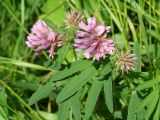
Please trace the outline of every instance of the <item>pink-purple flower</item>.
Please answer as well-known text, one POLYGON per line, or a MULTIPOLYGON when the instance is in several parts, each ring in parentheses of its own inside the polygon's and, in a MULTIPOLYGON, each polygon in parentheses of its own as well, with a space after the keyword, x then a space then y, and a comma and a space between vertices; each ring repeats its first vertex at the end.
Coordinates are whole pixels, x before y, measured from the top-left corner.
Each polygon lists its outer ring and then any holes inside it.
POLYGON ((41 53, 42 51, 47 49, 49 53, 49 57, 53 58, 56 53, 55 54, 55 49, 56 47, 60 47, 61 45, 61 39, 63 36, 64 35, 59 35, 50 28, 44 21, 40 20, 38 20, 33 26, 31 29, 31 33, 27 37, 28 41, 26 41, 27 46, 34 49, 37 53, 41 53))
POLYGON ((98 25, 98 22, 97 22, 95 17, 91 17, 87 19, 88 24, 83 23, 85 22, 80 22, 79 24, 79 28, 82 30, 77 31, 76 34, 78 37, 78 39, 75 39, 73 46, 74 45, 76 51, 85 50, 85 57, 88 59, 93 56, 94 59, 98 60, 102 57, 105 57, 105 55, 112 55, 115 48, 112 39, 108 38, 106 38, 107 36, 108 31, 109 33, 110 26, 98 25))

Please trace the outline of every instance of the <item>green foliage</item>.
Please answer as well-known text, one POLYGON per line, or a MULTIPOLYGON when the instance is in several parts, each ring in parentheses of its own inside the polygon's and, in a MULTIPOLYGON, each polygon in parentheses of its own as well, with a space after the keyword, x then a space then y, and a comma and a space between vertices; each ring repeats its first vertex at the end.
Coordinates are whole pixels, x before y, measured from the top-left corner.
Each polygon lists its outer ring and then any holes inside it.
POLYGON ((3 120, 7 119, 8 113, 7 99, 7 97, 5 93, 4 89, 1 89, 0 94, 0 119, 3 120))
POLYGON ((76 92, 84 85, 93 77, 96 72, 95 68, 94 67, 90 67, 92 68, 89 68, 81 72, 82 73, 78 75, 73 77, 73 79, 72 77, 68 83, 59 94, 57 97, 57 102, 61 102, 63 101, 74 94, 76 92))
POLYGON ((104 82, 104 88, 105 98, 106 104, 110 112, 113 113, 113 101, 112 88, 112 78, 110 74, 108 75, 110 75, 107 81, 106 79, 104 82))
POLYGON ((53 81, 62 80, 60 79, 66 78, 66 77, 78 72, 84 70, 92 65, 92 62, 83 60, 78 60, 80 61, 76 61, 72 63, 69 67, 71 67, 69 69, 67 68, 62 71, 60 71, 53 75, 51 79, 53 81))
POLYGON ((66 1, 64 0, 55 1, 53 0, 47 0, 41 9, 44 13, 47 13, 43 15, 45 16, 43 17, 46 17, 53 21, 57 24, 62 24, 64 22, 66 14, 65 16, 65 12, 66 13, 64 4, 65 4, 66 1))
POLYGON ((35 104, 37 101, 45 97, 52 91, 52 86, 53 88, 52 83, 50 80, 49 82, 45 84, 45 85, 40 87, 31 97, 29 100, 29 105, 35 104))
POLYGON ((115 120, 119 119, 126 120, 159 120, 160 118, 160 60, 160 20, 160 2, 155 0, 70 0, 26 0, 0 0, 0 7, 1 11, 0 18, 0 47, 1 51, 0 56, 0 120, 71 120, 115 120), (73 42, 75 38, 75 31, 79 28, 71 26, 66 27, 64 23, 68 10, 74 10, 84 14, 84 22, 89 16, 94 16, 98 19, 100 23, 111 26, 111 31, 108 35, 108 37, 112 38, 118 51, 132 49, 137 58, 136 63, 135 70, 131 72, 123 74, 115 70, 115 58, 108 56, 103 60, 97 61, 90 59, 88 60, 75 53, 73 46, 73 42), (34 51, 28 49, 25 44, 27 34, 30 32, 30 28, 38 19, 41 19, 56 32, 64 35, 64 44, 60 49, 56 50, 57 53, 52 61, 48 56, 47 53, 43 52, 38 56, 34 55, 34 51))
POLYGON ((88 95, 85 106, 85 119, 89 119, 89 118, 92 114, 97 101, 102 87, 103 83, 102 81, 95 80, 92 84, 92 85, 88 94, 88 95))

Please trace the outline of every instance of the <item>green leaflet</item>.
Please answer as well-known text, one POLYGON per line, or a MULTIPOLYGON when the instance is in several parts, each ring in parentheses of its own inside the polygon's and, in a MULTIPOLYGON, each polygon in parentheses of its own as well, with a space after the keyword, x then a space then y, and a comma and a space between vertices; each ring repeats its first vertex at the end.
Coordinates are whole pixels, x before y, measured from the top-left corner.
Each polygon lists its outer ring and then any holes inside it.
POLYGON ((75 120, 81 120, 81 116, 80 107, 79 97, 79 93, 77 92, 76 94, 72 96, 70 106, 71 104, 71 109, 74 116, 75 120))
POLYGON ((53 113, 46 112, 42 111, 38 111, 39 114, 46 120, 58 120, 58 118, 57 114, 53 113))
POLYGON ((135 112, 137 112, 146 106, 152 101, 155 96, 157 96, 158 92, 159 94, 158 89, 154 89, 142 102, 139 106, 135 112))
POLYGON ((135 94, 131 96, 128 108, 128 111, 127 120, 136 120, 136 114, 132 111, 136 110, 136 108, 137 104, 135 103, 139 102, 135 100, 138 99, 137 96, 137 94, 135 94))
POLYGON ((57 120, 66 120, 68 118, 69 114, 69 110, 71 110, 74 116, 75 120, 81 120, 80 103, 79 105, 79 95, 77 92, 76 94, 71 97, 71 98, 66 100, 66 101, 59 103, 59 108, 58 115, 59 119, 57 120))
POLYGON ((104 89, 105 97, 105 101, 109 111, 112 113, 113 113, 113 101, 112 88, 112 78, 111 74, 108 75, 110 75, 108 79, 109 80, 104 80, 104 89))
POLYGON ((106 75, 110 73, 112 70, 109 65, 110 64, 106 64, 100 72, 99 79, 103 79, 106 75))
POLYGON ((92 114, 97 101, 102 87, 103 83, 102 81, 95 80, 92 85, 90 90, 88 94, 87 100, 85 106, 85 119, 89 119, 89 118, 92 114))
POLYGON ((133 112, 136 111, 137 108, 141 102, 140 97, 139 99, 137 93, 134 94, 132 94, 132 95, 129 102, 128 111, 127 120, 140 120, 144 119, 144 117, 145 111, 144 113, 145 109, 144 108, 136 113, 133 112))
POLYGON ((38 84, 37 84, 34 82, 22 82, 16 81, 18 82, 13 83, 13 86, 21 89, 22 90, 29 90, 36 91, 38 88, 38 84))
POLYGON ((52 85, 52 81, 47 82, 44 86, 42 86, 31 96, 29 100, 29 104, 32 105, 41 99, 47 96, 52 90, 53 86, 52 85))
POLYGON ((70 103, 70 99, 67 100, 61 103, 59 103, 58 117, 58 120, 67 120, 68 115, 69 111, 70 103))
POLYGON ((150 81, 145 81, 145 82, 140 84, 136 89, 138 91, 151 87, 153 87, 155 85, 160 83, 160 80, 148 80, 150 81))
POLYGON ((96 72, 96 69, 93 67, 91 67, 81 72, 81 74, 79 74, 79 75, 72 78, 71 79, 69 82, 63 89, 59 94, 57 97, 57 101, 58 103, 63 101, 70 97, 71 96, 76 92, 84 85, 93 77, 96 72))
POLYGON ((51 79, 52 81, 56 81, 62 79, 75 73, 83 70, 91 66, 92 65, 92 61, 80 60, 78 61, 76 61, 72 63, 71 64, 70 68, 68 69, 63 70, 58 72, 53 75, 51 79))
POLYGON ((156 106, 159 99, 159 90, 158 87, 155 91, 154 99, 152 99, 152 103, 151 101, 147 107, 147 111, 145 116, 145 120, 148 120, 150 117, 156 106))
POLYGON ((114 117, 116 118, 123 119, 122 114, 122 112, 120 111, 115 111, 113 114, 114 117))

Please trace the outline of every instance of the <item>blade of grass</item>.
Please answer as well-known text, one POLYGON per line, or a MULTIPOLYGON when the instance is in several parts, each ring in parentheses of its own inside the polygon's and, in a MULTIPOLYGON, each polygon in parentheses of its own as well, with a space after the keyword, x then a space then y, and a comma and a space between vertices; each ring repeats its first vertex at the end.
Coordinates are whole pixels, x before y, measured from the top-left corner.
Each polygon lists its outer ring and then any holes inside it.
POLYGON ((55 71, 55 70, 48 68, 47 68, 43 66, 38 65, 30 63, 17 60, 9 58, 1 57, 0 55, 1 65, 2 63, 7 64, 14 64, 15 65, 27 67, 39 70, 43 70, 46 71, 44 70, 49 71, 55 71))
POLYGON ((17 23, 24 31, 25 32, 28 34, 29 33, 25 27, 23 25, 18 19, 12 11, 13 10, 9 10, 11 9, 5 4, 6 3, 1 0, 0 1, 1 3, 6 9, 14 19, 17 23))
POLYGON ((37 120, 42 120, 39 116, 27 103, 14 91, 4 82, 0 79, 0 84, 1 84, 14 96, 26 107, 29 111, 35 115, 37 115, 35 116, 39 119, 37 120))

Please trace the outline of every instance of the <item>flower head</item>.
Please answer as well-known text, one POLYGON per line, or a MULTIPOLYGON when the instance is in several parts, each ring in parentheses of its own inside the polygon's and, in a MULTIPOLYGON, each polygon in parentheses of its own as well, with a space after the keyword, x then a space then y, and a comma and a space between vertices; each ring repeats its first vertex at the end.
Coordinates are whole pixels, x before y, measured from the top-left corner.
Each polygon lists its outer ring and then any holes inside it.
POLYGON ((83 18, 83 16, 79 13, 74 11, 70 11, 67 15, 67 18, 65 22, 67 23, 65 24, 71 25, 75 25, 79 23, 83 18))
POLYGON ((78 39, 75 39, 74 45, 76 50, 78 51, 83 50, 85 50, 85 56, 88 60, 92 55, 94 58, 94 59, 98 60, 106 55, 112 55, 115 48, 112 39, 106 39, 108 31, 109 33, 110 26, 98 25, 98 24, 95 17, 91 17, 87 19, 88 24, 83 23, 85 22, 80 22, 79 24, 79 28, 82 30, 77 31, 76 34, 78 37, 78 39))
POLYGON ((118 55, 118 61, 116 62, 117 68, 117 70, 123 72, 121 73, 127 72, 131 70, 134 70, 135 66, 136 56, 137 55, 129 53, 132 51, 129 51, 125 53, 120 53, 122 54, 118 55))
POLYGON ((31 29, 31 33, 27 37, 28 41, 26 41, 27 46, 34 49, 37 53, 41 53, 42 49, 43 50, 49 49, 49 57, 53 58, 55 54, 56 54, 54 50, 56 46, 57 47, 61 46, 61 41, 60 41, 62 37, 62 35, 59 35, 50 28, 44 21, 40 20, 38 20, 33 26, 31 29))

